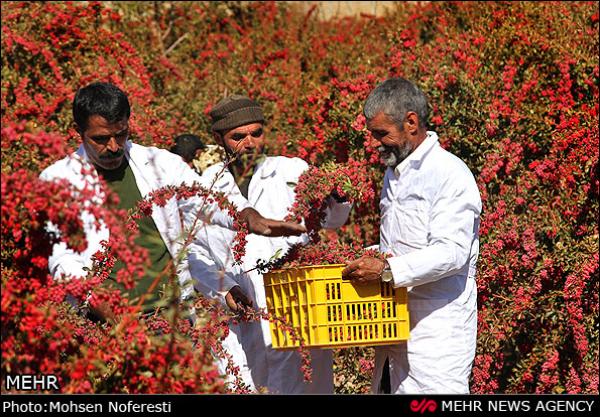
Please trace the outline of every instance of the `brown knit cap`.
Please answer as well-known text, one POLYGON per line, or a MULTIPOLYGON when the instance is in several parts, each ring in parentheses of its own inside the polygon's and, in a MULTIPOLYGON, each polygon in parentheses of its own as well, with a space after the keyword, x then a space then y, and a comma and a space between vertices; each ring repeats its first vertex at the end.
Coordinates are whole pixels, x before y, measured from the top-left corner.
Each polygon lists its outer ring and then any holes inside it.
POLYGON ((218 102, 210 112, 212 123, 211 127, 213 131, 226 131, 244 125, 257 122, 264 122, 264 116, 260 105, 255 101, 246 96, 240 95, 231 95, 218 102))

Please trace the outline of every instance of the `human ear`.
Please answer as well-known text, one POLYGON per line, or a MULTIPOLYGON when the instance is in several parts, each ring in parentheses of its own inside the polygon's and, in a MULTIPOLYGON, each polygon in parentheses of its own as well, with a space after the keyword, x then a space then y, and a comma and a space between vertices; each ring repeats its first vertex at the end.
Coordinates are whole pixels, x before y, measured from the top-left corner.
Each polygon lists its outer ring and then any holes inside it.
POLYGON ((409 111, 406 115, 404 123, 404 130, 408 132, 413 135, 417 133, 419 129, 419 121, 418 116, 415 112, 411 112, 409 111))

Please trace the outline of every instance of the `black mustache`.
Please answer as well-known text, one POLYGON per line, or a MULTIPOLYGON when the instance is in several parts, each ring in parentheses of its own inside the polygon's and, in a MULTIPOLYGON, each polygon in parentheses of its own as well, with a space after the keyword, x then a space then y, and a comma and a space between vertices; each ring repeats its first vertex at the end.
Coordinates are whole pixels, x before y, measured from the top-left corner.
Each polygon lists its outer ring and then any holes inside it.
POLYGON ((124 150, 120 150, 116 152, 113 152, 109 151, 99 156, 100 159, 105 159, 110 160, 118 158, 124 155, 124 150))

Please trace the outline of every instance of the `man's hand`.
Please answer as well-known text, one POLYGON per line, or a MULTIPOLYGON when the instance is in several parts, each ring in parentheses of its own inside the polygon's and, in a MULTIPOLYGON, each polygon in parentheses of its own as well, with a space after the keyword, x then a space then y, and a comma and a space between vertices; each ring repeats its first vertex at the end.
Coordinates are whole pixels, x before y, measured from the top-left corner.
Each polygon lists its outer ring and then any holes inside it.
POLYGON ((385 267, 385 262, 379 259, 367 256, 364 256, 354 261, 350 262, 342 272, 342 277, 345 279, 349 279, 359 283, 364 284, 376 280, 380 280, 383 271, 385 267))
POLYGON ((252 307, 252 302, 244 293, 239 286, 233 286, 230 290, 225 296, 225 300, 227 305, 233 312, 237 312, 239 310, 244 307, 252 307))
POLYGON ((272 219, 268 219, 259 214, 255 209, 248 207, 240 212, 241 219, 246 222, 250 233, 271 237, 286 236, 297 236, 307 232, 306 228, 300 224, 291 222, 277 221, 272 219))

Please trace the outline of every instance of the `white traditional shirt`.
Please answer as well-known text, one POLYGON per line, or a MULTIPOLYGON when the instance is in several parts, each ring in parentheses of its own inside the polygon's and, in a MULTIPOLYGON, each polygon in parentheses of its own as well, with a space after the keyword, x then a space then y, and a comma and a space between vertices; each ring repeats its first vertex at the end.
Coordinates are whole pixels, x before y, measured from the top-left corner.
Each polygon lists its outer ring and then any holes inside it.
POLYGON ((429 131, 425 140, 393 170, 389 168, 385 175, 380 204, 381 216, 380 251, 394 255, 388 261, 391 268, 395 287, 408 287, 408 302, 410 318, 410 339, 406 343, 376 348, 376 364, 372 391, 378 392, 385 357, 389 360, 392 393, 465 393, 469 391, 468 382, 476 346, 477 318, 475 273, 479 249, 478 230, 482 205, 477 185, 471 172, 460 159, 440 147, 436 133, 429 131))

